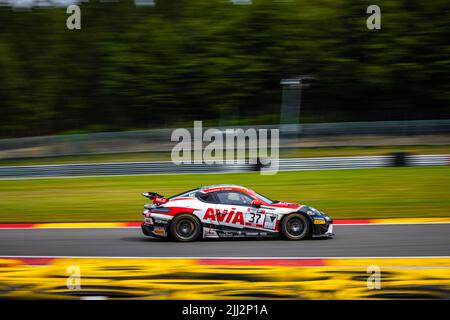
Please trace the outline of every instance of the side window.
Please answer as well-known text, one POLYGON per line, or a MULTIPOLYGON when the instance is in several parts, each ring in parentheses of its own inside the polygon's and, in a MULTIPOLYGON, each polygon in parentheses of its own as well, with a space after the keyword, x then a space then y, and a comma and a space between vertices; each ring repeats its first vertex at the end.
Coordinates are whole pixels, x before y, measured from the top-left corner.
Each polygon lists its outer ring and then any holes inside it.
POLYGON ((196 192, 196 197, 202 201, 204 202, 211 203, 216 203, 216 201, 215 197, 213 193, 206 193, 198 192, 197 194, 196 192))
POLYGON ((250 205, 253 199, 249 196, 244 194, 244 193, 236 191, 221 191, 216 193, 216 195, 220 204, 239 205, 250 205))

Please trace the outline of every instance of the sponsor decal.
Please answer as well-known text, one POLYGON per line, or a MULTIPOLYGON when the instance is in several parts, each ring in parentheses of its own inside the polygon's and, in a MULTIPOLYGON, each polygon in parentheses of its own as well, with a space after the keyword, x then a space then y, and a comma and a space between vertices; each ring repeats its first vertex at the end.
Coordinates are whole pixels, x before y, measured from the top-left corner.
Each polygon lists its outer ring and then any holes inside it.
POLYGON ((248 212, 245 217, 246 217, 246 223, 244 223, 248 226, 263 227, 263 224, 265 211, 261 210, 253 210, 249 208, 248 212))
POLYGON ((225 210, 221 211, 218 209, 208 208, 205 213, 203 220, 207 220, 221 222, 244 225, 244 217, 243 213, 239 211, 234 211, 237 209, 233 208, 229 211, 225 209, 225 210))
POLYGON ((322 219, 314 219, 314 224, 326 224, 326 221, 322 219))
POLYGON ((167 224, 168 222, 169 221, 165 220, 154 218, 154 222, 158 224, 167 224))
POLYGON ((266 214, 264 224, 264 228, 270 229, 274 229, 276 228, 277 216, 278 215, 272 214, 266 214))
POLYGON ((160 228, 155 228, 153 231, 155 234, 162 235, 164 236, 165 234, 165 230, 160 228))

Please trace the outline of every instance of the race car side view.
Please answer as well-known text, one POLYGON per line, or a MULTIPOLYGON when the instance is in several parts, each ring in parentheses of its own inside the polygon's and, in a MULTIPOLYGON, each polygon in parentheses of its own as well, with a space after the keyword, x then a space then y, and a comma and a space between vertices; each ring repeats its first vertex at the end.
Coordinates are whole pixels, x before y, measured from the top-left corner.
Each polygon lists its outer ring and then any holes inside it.
POLYGON ((153 200, 153 204, 144 204, 142 230, 145 235, 160 238, 168 237, 180 241, 192 241, 202 238, 245 237, 279 237, 291 240, 299 240, 311 237, 333 237, 333 220, 324 213, 309 206, 286 202, 275 201, 261 195, 245 187, 234 185, 215 185, 201 187, 167 198, 155 192, 142 193, 146 197, 153 200))

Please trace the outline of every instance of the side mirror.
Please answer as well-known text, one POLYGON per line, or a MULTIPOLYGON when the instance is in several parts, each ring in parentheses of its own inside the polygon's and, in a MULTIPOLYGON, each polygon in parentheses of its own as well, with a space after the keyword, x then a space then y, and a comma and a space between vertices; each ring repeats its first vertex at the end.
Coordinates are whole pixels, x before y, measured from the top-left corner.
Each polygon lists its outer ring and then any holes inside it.
POLYGON ((264 203, 260 200, 256 199, 252 201, 251 204, 253 207, 259 207, 264 203))

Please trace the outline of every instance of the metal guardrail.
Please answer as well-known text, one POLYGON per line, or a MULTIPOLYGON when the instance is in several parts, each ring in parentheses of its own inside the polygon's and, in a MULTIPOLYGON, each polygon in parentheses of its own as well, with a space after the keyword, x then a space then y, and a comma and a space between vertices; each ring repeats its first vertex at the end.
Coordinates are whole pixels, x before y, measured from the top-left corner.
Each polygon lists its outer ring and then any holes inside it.
POLYGON ((413 166, 419 166, 440 165, 450 165, 450 155, 415 155, 410 157, 408 161, 408 165, 413 166))
MULTIPOLYGON (((130 152, 166 152, 171 150, 176 143, 171 141, 172 128, 162 129, 116 132, 106 132, 83 134, 60 135, 4 139, 0 139, 0 159, 13 158, 46 157, 69 155, 77 155, 130 152)), ((244 130, 251 128, 256 129, 280 129, 280 148, 288 147, 292 142, 301 138, 322 137, 350 136, 357 135, 361 136, 380 135, 405 136, 450 134, 450 119, 446 120, 384 121, 362 122, 350 122, 295 124, 281 126, 277 125, 245 126, 240 127, 244 130)), ((233 127, 216 127, 223 132, 227 129, 236 129, 233 127)), ((193 136, 192 128, 187 128, 193 136)), ((209 129, 205 126, 204 130, 209 129)))
MULTIPOLYGON (((87 176, 98 175, 128 175, 161 174, 206 173, 246 172, 255 170, 255 165, 244 163, 227 162, 222 165, 188 164, 176 165, 169 161, 156 161, 152 162, 128 162, 106 163, 76 164, 47 165, 27 166, 12 166, 0 167, 0 179, 16 179, 20 178, 53 177, 87 176)), ((279 171, 292 171, 338 169, 376 168, 394 166, 394 156, 390 155, 384 156, 366 156, 344 157, 300 158, 287 158, 279 160, 279 171)), ((450 155, 408 155, 406 158, 406 165, 417 166, 442 166, 450 164, 450 155)))

